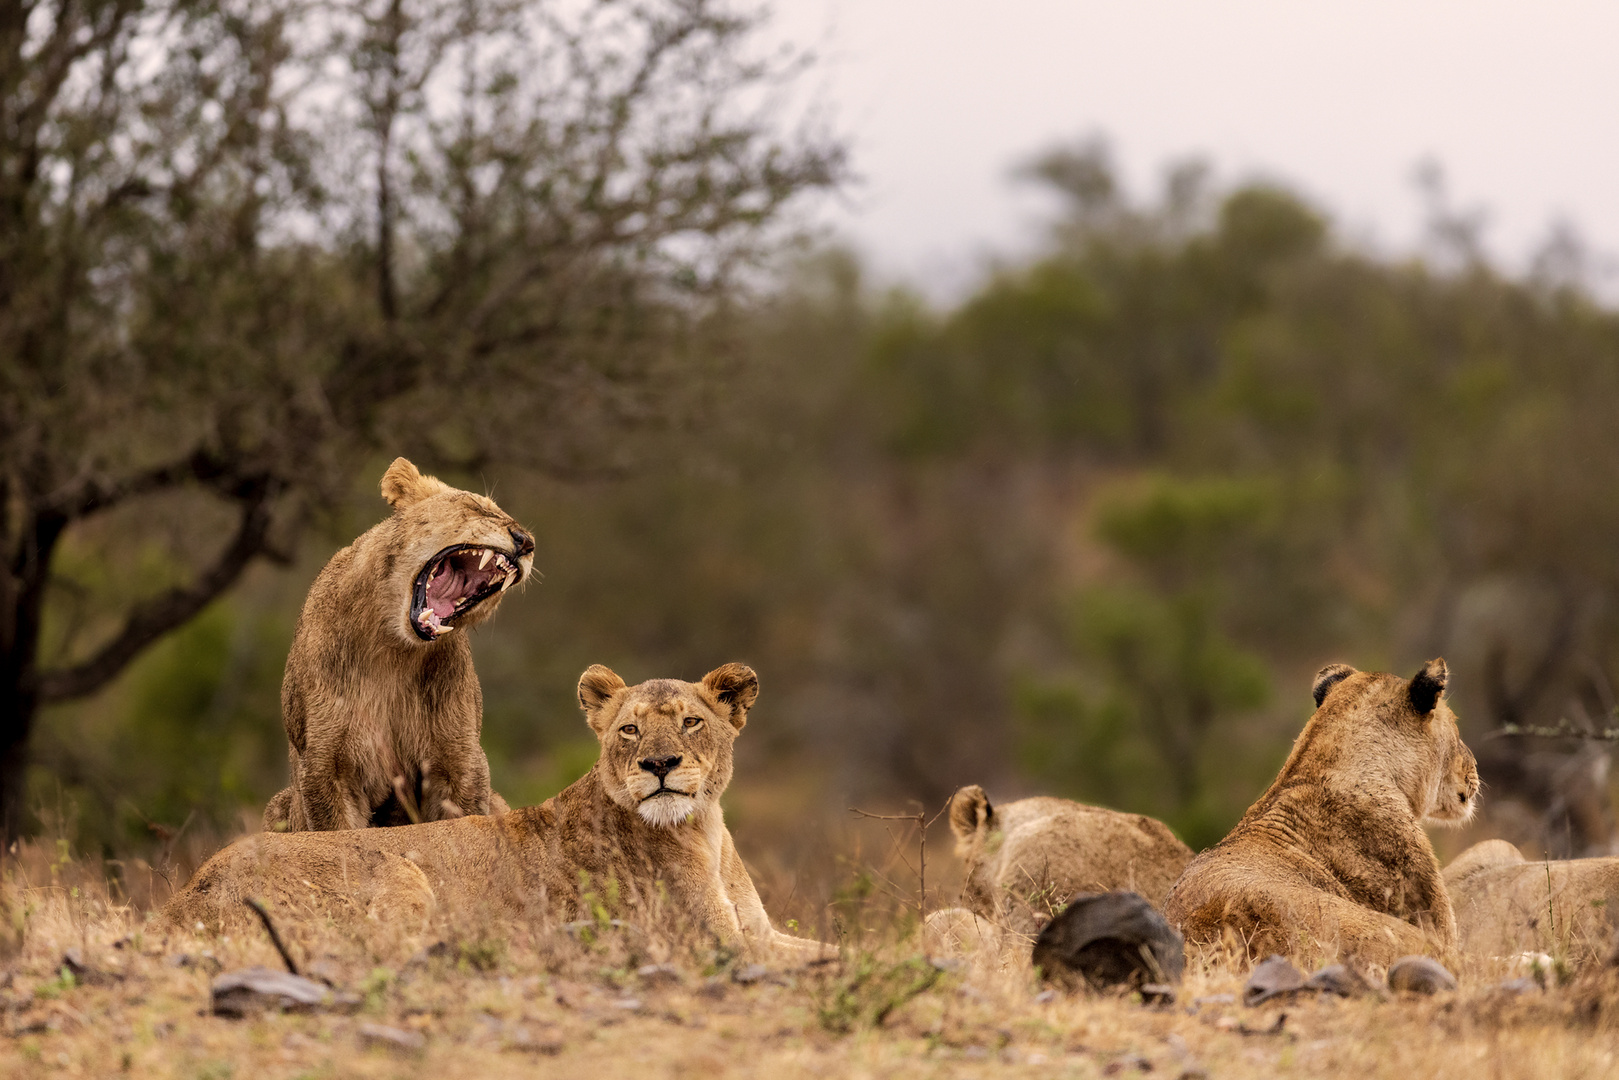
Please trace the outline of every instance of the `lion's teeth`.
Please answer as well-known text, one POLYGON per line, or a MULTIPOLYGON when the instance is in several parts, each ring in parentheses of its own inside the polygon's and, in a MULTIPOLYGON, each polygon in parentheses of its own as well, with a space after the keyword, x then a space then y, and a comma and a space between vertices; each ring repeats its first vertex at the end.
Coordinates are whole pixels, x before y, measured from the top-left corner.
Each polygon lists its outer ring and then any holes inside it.
POLYGON ((478 569, 481 570, 485 569, 490 561, 494 556, 494 552, 487 548, 483 550, 480 560, 478 569))
POLYGON ((438 635, 442 635, 453 631, 457 629, 457 626, 446 624, 441 624, 435 627, 435 630, 438 635))
POLYGON ((501 590, 504 591, 510 587, 514 582, 517 576, 516 570, 510 570, 506 575, 501 586, 501 590))

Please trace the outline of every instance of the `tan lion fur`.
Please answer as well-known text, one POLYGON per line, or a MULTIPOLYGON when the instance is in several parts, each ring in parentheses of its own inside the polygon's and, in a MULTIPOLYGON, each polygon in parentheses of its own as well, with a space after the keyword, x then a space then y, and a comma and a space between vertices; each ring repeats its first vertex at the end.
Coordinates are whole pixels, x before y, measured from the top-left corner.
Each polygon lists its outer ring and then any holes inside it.
POLYGON ((759 691, 752 669, 729 663, 695 683, 658 679, 631 687, 602 665, 588 668, 578 684, 580 702, 602 750, 588 774, 545 803, 493 817, 479 816, 395 828, 329 833, 260 834, 239 840, 209 859, 163 910, 179 925, 225 930, 244 927, 252 916, 241 900, 255 895, 279 912, 307 912, 348 922, 369 917, 396 925, 420 926, 438 908, 512 918, 591 919, 596 903, 616 901, 644 912, 671 911, 704 933, 733 944, 786 948, 819 955, 822 946, 774 930, 723 820, 719 799, 732 776, 733 744, 759 691), (647 762, 665 770, 662 795, 658 777, 647 762))
POLYGON ((1303 729, 1277 779, 1220 844, 1194 858, 1169 893, 1164 912, 1191 943, 1229 943, 1253 956, 1313 949, 1336 950, 1340 956, 1379 966, 1415 952, 1444 955, 1456 947, 1456 921, 1423 820, 1460 824, 1473 814, 1477 771, 1442 694, 1449 677, 1445 663, 1435 659, 1410 680, 1383 673, 1363 673, 1341 664, 1322 669, 1315 681, 1316 710, 1303 729))
POLYGON ((1619 912, 1619 857, 1601 857, 1528 863, 1513 844, 1499 839, 1484 841, 1467 849, 1446 867, 1443 875, 1456 915, 1460 951, 1469 956, 1509 957, 1525 952, 1542 952, 1578 963, 1608 957, 1614 946, 1614 921, 1619 912))
POLYGON ((487 760, 480 744, 482 699, 467 632, 494 613, 503 595, 498 592, 455 619, 454 630, 435 640, 421 640, 409 623, 416 579, 434 557, 455 544, 488 547, 509 556, 526 582, 532 570, 533 538, 489 498, 450 487, 398 457, 380 481, 393 513, 334 555, 314 581, 298 620, 282 684, 283 721, 289 741, 291 784, 271 800, 264 814, 265 828, 282 831, 353 829, 506 810, 504 802, 491 792, 487 760))
POLYGON ((1194 854, 1162 823, 1152 818, 1050 797, 1029 798, 993 806, 980 786, 971 784, 955 792, 950 805, 950 824, 956 839, 955 852, 965 862, 964 906, 1010 932, 1032 937, 1077 893, 1131 889, 1158 905, 1194 854))

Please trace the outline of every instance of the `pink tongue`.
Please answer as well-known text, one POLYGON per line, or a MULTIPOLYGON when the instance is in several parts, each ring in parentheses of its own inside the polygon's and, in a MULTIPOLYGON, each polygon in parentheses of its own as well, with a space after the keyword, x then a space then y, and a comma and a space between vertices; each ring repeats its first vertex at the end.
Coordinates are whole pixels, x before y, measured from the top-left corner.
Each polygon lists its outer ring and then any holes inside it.
POLYGON ((462 574, 452 566, 446 568, 430 583, 426 593, 426 599, 429 607, 442 619, 447 618, 455 612, 455 601, 466 593, 463 587, 462 574))

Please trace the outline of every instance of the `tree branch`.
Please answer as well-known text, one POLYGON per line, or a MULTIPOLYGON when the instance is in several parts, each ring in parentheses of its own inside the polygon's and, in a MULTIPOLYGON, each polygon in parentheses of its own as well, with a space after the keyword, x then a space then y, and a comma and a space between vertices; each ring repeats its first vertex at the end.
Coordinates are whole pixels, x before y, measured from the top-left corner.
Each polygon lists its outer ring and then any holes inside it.
MULTIPOLYGON (((223 481, 228 485, 236 480, 225 461, 203 450, 197 450, 186 457, 119 479, 95 477, 51 494, 40 505, 40 512, 72 521, 112 507, 127 499, 192 480, 217 486, 223 481)), ((249 489, 263 481, 248 481, 249 489)))
POLYGON ((238 579, 253 559, 269 550, 267 535, 271 519, 270 504, 279 485, 262 480, 243 500, 240 524, 235 537, 215 563, 189 587, 172 589, 134 608, 121 631, 90 659, 68 668, 40 673, 36 679, 40 703, 55 703, 92 694, 118 675, 143 649, 164 634, 188 621, 238 579))

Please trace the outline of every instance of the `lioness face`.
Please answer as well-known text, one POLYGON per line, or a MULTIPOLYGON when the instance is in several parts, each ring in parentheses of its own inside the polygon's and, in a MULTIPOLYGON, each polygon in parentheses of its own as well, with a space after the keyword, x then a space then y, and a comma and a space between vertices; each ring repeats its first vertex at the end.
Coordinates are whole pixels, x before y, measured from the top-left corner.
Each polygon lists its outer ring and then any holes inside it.
POLYGON ((468 629, 492 615, 506 590, 530 578, 535 544, 531 535, 487 497, 447 486, 435 478, 423 476, 402 457, 391 466, 381 485, 395 512, 389 522, 390 591, 399 612, 401 636, 408 641, 430 643, 458 629, 468 629))
POLYGON ((1439 824, 1459 826, 1471 820, 1476 811, 1480 783, 1475 756, 1462 740, 1454 714, 1442 700, 1436 708, 1430 723, 1434 725, 1442 756, 1446 763, 1441 775, 1436 778, 1426 819, 1439 824))
POLYGON ((629 687, 612 670, 598 664, 585 671, 579 683, 579 701, 602 746, 596 769, 609 796, 622 807, 634 810, 646 823, 666 829, 684 823, 701 808, 716 803, 732 776, 732 745, 758 692, 757 676, 743 664, 728 664, 709 673, 698 684, 660 678, 629 687))

